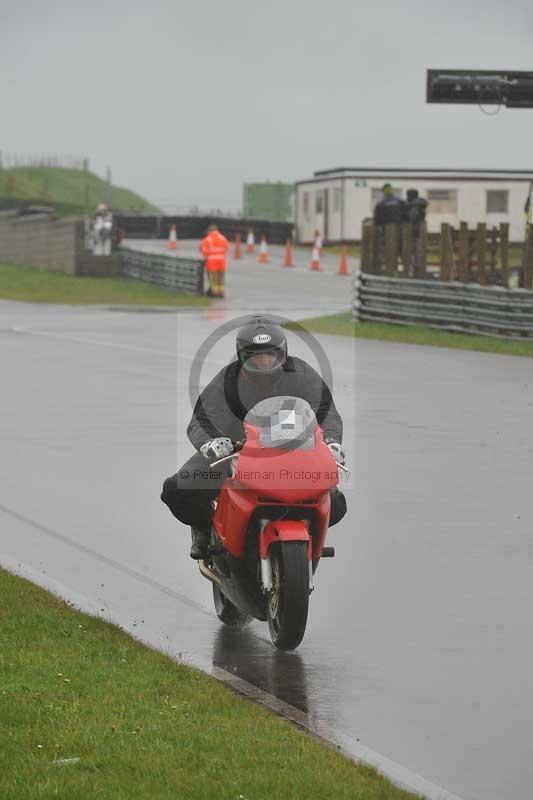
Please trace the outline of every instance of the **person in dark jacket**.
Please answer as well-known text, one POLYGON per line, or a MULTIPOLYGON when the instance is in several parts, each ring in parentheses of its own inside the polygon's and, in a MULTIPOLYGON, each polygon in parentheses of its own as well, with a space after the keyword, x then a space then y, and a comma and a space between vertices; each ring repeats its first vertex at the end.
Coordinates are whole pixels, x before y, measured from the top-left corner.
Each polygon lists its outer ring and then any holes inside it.
POLYGON ((377 233, 378 258, 381 265, 385 262, 385 255, 386 226, 390 224, 398 225, 398 239, 399 245, 398 252, 401 252, 401 224, 407 221, 407 214, 406 203, 400 198, 396 196, 390 183, 385 183, 382 188, 383 197, 376 205, 374 209, 374 223, 377 233))
POLYGON ((401 224, 407 220, 406 209, 406 204, 402 199, 396 196, 390 183, 385 183, 382 188, 383 197, 376 205, 374 211, 374 221, 375 225, 384 226, 388 224, 401 224))
MULTIPOLYGON (((165 480, 161 498, 176 518, 193 529, 193 541, 190 554, 193 559, 201 559, 205 557, 209 540, 212 515, 212 502, 217 496, 223 482, 229 475, 229 461, 210 469, 210 463, 234 452, 233 442, 244 440, 245 433, 243 421, 247 413, 259 402, 267 398, 285 395, 302 398, 310 404, 323 431, 324 438, 338 463, 345 464, 345 457, 342 447, 343 425, 328 386, 313 368, 302 359, 288 356, 286 336, 281 327, 264 317, 255 316, 237 334, 237 359, 221 370, 201 393, 196 403, 187 431, 188 436, 197 451, 178 472, 165 480)), ((346 514, 346 502, 344 496, 337 488, 331 494, 330 526, 336 524, 346 514)))

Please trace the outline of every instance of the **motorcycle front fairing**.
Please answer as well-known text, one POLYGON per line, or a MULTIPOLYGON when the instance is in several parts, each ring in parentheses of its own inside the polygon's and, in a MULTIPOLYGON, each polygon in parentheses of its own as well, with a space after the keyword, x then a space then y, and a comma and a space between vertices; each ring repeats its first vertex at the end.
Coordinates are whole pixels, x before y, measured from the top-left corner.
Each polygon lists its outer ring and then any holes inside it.
MULTIPOLYGON (((320 558, 329 522, 330 508, 330 490, 339 483, 335 460, 326 444, 311 407, 299 398, 276 397, 258 403, 245 419, 246 443, 238 455, 233 476, 224 482, 219 496, 213 522, 216 531, 225 549, 235 557, 242 559, 252 515, 265 516, 275 521, 310 518, 311 545, 309 555, 315 562, 320 558)), ((279 532, 283 535, 282 528, 278 525, 279 532)))

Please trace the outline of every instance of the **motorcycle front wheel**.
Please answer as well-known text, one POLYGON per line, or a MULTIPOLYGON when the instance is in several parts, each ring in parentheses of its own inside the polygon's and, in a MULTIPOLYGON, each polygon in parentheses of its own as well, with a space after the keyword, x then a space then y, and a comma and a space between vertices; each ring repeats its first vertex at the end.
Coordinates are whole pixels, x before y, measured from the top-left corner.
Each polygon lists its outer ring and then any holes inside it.
POLYGON ((240 628, 244 627, 250 620, 250 616, 238 609, 226 596, 220 589, 217 584, 213 583, 213 596, 215 611, 219 620, 229 627, 240 628))
POLYGON ((282 650, 294 650, 302 641, 306 628, 309 599, 309 575, 308 544, 302 541, 288 541, 274 545, 270 551, 272 567, 272 588, 267 605, 267 615, 270 635, 275 646, 282 650))

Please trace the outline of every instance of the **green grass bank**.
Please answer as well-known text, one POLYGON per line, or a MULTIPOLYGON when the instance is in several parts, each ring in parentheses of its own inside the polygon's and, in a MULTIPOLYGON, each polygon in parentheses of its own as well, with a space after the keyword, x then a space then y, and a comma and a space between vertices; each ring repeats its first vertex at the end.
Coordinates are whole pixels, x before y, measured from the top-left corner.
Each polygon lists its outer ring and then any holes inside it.
POLYGON ((157 212, 157 208, 135 192, 125 188, 113 186, 109 189, 106 182, 90 171, 59 167, 18 167, 9 169, 0 170, 0 198, 32 200, 55 205, 59 213, 82 214, 93 212, 99 202, 107 202, 108 198, 113 209, 122 211, 157 212))
MULTIPOLYGON (((425 326, 407 326, 376 322, 354 322, 351 311, 332 315, 301 320, 297 324, 312 332, 361 338, 431 346, 528 357, 533 358, 533 341, 515 341, 493 337, 488 337, 471 334, 452 333, 425 326)), ((288 323, 287 328, 294 327, 288 323)))
POLYGON ((394 787, 371 768, 355 764, 263 708, 237 696, 214 680, 138 643, 114 625, 72 610, 62 601, 25 580, 0 569, 0 720, 2 732, 2 768, 0 772, 0 796, 5 800, 29 800, 33 798, 61 798, 131 800, 183 798, 189 800, 265 800, 273 798, 319 800, 406 800, 416 797, 394 787))
POLYGON ((205 297, 179 293, 136 280, 123 277, 106 278, 86 277, 77 277, 25 267, 0 264, 0 298, 27 302, 77 304, 109 304, 159 306, 195 306, 208 305, 211 301, 205 297))

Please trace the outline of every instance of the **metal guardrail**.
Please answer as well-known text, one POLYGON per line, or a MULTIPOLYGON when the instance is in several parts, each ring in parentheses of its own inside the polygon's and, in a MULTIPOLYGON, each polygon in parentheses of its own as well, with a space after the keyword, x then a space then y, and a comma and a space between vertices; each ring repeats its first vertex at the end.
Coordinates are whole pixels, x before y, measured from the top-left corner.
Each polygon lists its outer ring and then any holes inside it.
POLYGON ((203 261, 199 259, 186 258, 164 255, 145 253, 127 249, 121 250, 122 272, 126 276, 174 290, 190 294, 203 295, 203 261))
POLYGON ((402 324, 420 324, 454 331, 519 338, 533 338, 533 291, 522 289, 510 289, 499 287, 481 287, 477 284, 392 278, 356 271, 354 278, 354 298, 353 313, 356 321, 381 321, 402 324))

